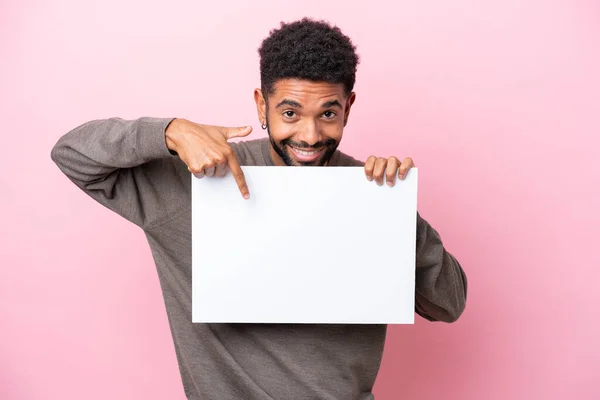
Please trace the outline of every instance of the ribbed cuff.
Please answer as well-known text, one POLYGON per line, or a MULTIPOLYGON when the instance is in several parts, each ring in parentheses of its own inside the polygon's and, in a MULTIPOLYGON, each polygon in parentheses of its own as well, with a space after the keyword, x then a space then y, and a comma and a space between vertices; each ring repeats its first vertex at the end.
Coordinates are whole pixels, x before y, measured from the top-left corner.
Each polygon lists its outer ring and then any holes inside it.
POLYGON ((140 136, 140 142, 139 144, 144 154, 148 156, 149 159, 171 157, 178 154, 168 149, 166 142, 165 132, 167 127, 175 118, 165 118, 143 117, 138 119, 138 132, 142 133, 140 136))

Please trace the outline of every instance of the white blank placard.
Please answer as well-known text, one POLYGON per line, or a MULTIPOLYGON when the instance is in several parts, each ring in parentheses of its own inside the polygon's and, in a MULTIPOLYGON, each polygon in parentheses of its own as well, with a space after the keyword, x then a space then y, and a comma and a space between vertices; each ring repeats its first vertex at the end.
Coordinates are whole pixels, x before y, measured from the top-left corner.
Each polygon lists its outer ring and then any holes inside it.
POLYGON ((193 322, 232 323, 370 323, 399 324, 414 323, 415 262, 417 197, 417 169, 412 167, 405 180, 396 182, 395 187, 381 186, 367 180, 362 167, 247 167, 243 169, 251 195, 249 200, 243 199, 231 174, 223 178, 192 178, 192 249, 193 287, 192 294, 193 322))

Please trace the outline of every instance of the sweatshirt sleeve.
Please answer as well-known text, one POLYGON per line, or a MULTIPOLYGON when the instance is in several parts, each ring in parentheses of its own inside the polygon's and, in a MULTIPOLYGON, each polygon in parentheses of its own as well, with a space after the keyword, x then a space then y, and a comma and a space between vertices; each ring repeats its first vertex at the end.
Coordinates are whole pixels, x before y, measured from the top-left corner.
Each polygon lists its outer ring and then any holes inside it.
POLYGON ((166 147, 165 130, 174 118, 159 118, 143 117, 136 120, 126 120, 119 118, 89 121, 75 128, 60 138, 51 151, 51 157, 61 171, 82 190, 98 202, 142 228, 155 222, 182 205, 182 190, 184 183, 181 176, 177 173, 176 162, 180 160, 166 147))
POLYGON ((415 300, 416 312, 425 319, 432 321, 454 322, 459 318, 466 306, 467 288, 467 280, 466 275, 458 261, 445 248, 439 235, 434 228, 417 213, 416 267, 416 295, 415 300))

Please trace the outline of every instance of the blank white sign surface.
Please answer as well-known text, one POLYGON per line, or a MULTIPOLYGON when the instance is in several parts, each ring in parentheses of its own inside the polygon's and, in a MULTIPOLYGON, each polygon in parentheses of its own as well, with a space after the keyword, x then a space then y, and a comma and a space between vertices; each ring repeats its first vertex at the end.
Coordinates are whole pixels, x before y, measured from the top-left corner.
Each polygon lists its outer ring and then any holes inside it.
POLYGON ((417 204, 417 168, 412 168, 404 181, 397 180, 395 187, 381 186, 367 180, 362 167, 247 167, 243 169, 251 195, 249 200, 243 199, 231 174, 223 178, 192 178, 192 251, 193 285, 192 294, 193 322, 214 323, 355 323, 414 324, 416 222, 417 204))

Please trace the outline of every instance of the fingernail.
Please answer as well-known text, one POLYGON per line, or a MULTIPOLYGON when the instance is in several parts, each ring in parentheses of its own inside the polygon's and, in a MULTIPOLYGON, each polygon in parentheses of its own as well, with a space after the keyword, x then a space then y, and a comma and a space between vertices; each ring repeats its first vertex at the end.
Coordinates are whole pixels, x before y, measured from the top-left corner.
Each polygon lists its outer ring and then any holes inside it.
POLYGON ((389 180, 387 182, 388 186, 392 187, 391 186, 393 185, 393 181, 389 180))
POLYGON ((244 198, 247 199, 249 199, 250 195, 249 197, 249 194, 244 194, 244 198))

